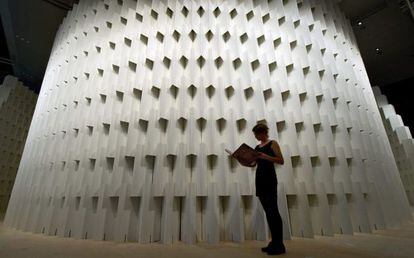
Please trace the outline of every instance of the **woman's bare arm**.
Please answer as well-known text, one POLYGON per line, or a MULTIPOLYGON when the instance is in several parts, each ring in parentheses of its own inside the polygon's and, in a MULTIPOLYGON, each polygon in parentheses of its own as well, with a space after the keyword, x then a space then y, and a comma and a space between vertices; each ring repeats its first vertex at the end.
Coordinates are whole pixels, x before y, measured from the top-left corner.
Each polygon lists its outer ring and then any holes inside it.
POLYGON ((282 153, 280 149, 280 147, 277 141, 273 140, 271 144, 271 148, 272 148, 276 155, 275 159, 277 160, 275 162, 282 165, 284 164, 284 159, 282 153))

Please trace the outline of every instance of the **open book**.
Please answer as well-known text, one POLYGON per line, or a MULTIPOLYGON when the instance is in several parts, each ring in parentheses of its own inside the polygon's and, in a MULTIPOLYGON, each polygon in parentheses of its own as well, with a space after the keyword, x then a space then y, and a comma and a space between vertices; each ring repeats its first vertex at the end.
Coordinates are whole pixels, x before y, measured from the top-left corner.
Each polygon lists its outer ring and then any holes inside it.
POLYGON ((240 145, 240 146, 237 150, 232 153, 230 150, 226 149, 224 150, 231 156, 237 160, 241 165, 249 167, 253 167, 258 157, 259 153, 259 152, 244 143, 240 145))

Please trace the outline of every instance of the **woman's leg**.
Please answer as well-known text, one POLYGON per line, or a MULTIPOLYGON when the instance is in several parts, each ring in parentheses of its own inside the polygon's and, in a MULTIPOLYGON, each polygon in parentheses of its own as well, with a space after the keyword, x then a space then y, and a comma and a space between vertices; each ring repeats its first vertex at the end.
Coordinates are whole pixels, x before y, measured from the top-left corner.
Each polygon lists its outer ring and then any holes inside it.
POLYGON ((276 246, 276 247, 283 246, 283 225, 281 217, 278 208, 277 199, 277 195, 275 194, 268 194, 270 195, 259 196, 259 199, 263 207, 266 214, 267 221, 271 232, 272 240, 271 245, 276 246))

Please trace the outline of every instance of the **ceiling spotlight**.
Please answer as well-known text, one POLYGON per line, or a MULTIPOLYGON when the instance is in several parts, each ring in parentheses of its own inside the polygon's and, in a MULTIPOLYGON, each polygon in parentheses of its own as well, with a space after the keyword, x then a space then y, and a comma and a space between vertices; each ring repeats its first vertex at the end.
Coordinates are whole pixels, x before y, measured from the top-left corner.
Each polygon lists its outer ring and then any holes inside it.
POLYGON ((378 55, 381 55, 383 53, 382 49, 378 48, 375 49, 375 50, 378 55))
POLYGON ((362 26, 363 22, 362 24, 362 21, 358 21, 357 25, 360 26, 362 26))

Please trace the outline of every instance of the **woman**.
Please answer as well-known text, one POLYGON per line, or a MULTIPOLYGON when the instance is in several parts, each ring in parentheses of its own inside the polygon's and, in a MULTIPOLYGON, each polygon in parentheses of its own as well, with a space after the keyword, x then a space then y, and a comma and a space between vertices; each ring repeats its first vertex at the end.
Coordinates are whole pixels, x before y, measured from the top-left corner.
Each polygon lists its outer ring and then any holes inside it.
POLYGON ((268 246, 262 248, 262 251, 272 255, 281 254, 287 252, 283 243, 283 231, 282 220, 278 210, 277 197, 277 180, 274 163, 284 165, 284 160, 277 141, 268 139, 268 127, 264 124, 256 124, 252 130, 257 140, 262 142, 254 148, 260 153, 256 162, 257 166, 255 179, 256 193, 261 203, 266 214, 267 221, 271 232, 272 239, 268 246))

